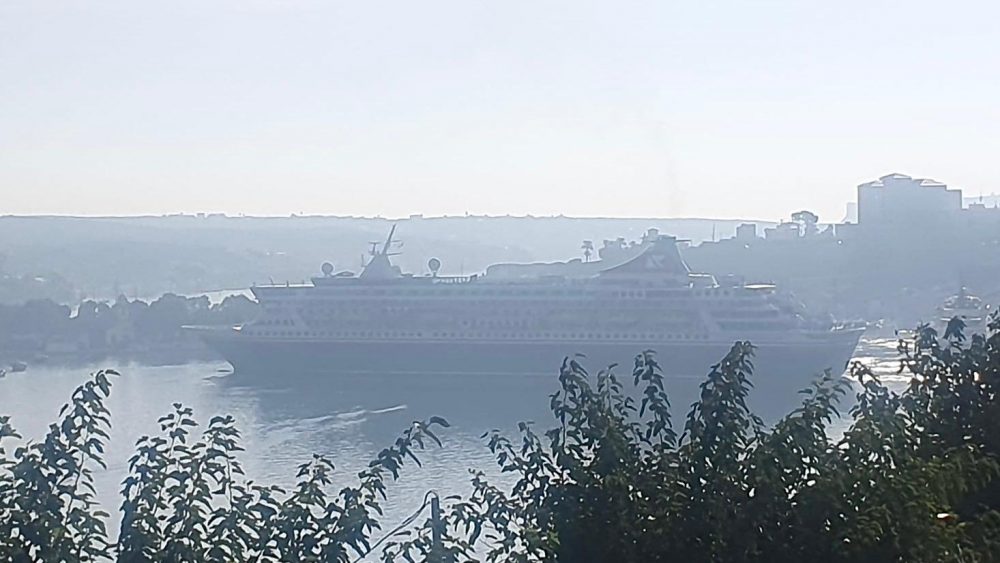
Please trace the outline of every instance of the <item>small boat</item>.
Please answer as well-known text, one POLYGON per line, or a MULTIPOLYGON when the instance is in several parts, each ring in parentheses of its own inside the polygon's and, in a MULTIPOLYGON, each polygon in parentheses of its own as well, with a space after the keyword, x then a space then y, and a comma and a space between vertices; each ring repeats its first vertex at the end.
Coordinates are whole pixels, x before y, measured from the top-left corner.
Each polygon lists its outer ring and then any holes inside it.
POLYGON ((4 378, 6 375, 6 370, 2 369, 0 369, 0 379, 4 378))
POLYGON ((986 334, 990 311, 990 308, 978 297, 969 293, 963 286, 958 294, 948 298, 937 310, 937 329, 942 336, 952 318, 959 317, 964 321, 966 327, 964 333, 967 338, 974 334, 986 334))
POLYGON ((15 373, 22 372, 26 371, 28 366, 25 362, 16 361, 11 363, 10 368, 11 368, 11 372, 15 373))

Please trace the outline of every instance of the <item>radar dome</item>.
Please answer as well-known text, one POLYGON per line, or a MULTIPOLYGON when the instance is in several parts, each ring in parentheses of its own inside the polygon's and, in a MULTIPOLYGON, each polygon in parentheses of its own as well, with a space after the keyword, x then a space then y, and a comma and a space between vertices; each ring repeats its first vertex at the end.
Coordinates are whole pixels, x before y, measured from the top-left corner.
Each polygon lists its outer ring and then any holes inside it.
POLYGON ((436 276, 441 267, 441 261, 436 258, 431 258, 428 262, 428 267, 431 272, 436 276))
POLYGON ((334 270, 333 264, 329 262, 324 262, 321 267, 322 273, 327 277, 331 276, 334 270))

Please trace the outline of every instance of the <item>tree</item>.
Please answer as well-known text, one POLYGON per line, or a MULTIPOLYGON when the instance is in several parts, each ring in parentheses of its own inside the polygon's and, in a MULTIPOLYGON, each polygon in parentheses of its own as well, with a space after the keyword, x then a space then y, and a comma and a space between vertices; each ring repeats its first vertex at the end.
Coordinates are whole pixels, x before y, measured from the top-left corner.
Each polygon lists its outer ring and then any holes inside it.
POLYGON ((178 403, 160 421, 161 434, 138 439, 135 453, 128 461, 129 473, 123 483, 120 530, 116 541, 111 540, 104 521, 111 515, 96 508, 93 468, 105 466, 103 453, 112 421, 104 402, 109 397, 116 371, 101 371, 77 389, 42 442, 16 446, 10 453, 5 449, 10 440, 20 440, 8 417, 0 416, 0 560, 16 562, 108 561, 147 562, 316 561, 345 563, 370 553, 373 533, 377 532, 388 481, 398 479, 408 459, 419 465, 418 453, 428 440, 440 444, 434 430, 449 424, 437 417, 415 422, 358 474, 356 483, 330 492, 334 463, 318 455, 299 466, 296 485, 289 491, 246 480, 239 459, 240 435, 231 416, 215 416, 198 436, 192 410, 178 403))
POLYGON ((351 561, 369 554, 381 543, 385 562, 457 563, 466 561, 655 563, 665 561, 776 562, 987 562, 1000 560, 1000 321, 992 319, 989 336, 963 337, 961 322, 951 323, 944 337, 922 325, 912 340, 899 342, 901 372, 912 376, 905 390, 893 393, 863 364, 850 367, 857 391, 844 436, 832 440, 828 429, 850 384, 829 372, 804 391, 802 403, 772 427, 765 427, 746 405, 752 389, 754 346, 738 341, 703 380, 699 400, 676 423, 655 353, 639 353, 627 378, 618 378, 614 365, 591 375, 576 359, 564 359, 551 403, 554 426, 539 434, 530 423, 519 423, 515 441, 494 430, 482 436, 502 471, 516 478, 508 489, 491 484, 482 471, 473 471, 471 495, 446 498, 445 512, 376 542, 387 481, 399 478, 407 458, 419 464, 417 453, 447 422, 437 417, 415 422, 346 487, 331 492, 332 461, 318 455, 299 466, 297 484, 288 491, 247 480, 239 461, 239 434, 231 417, 216 416, 198 436, 192 410, 177 403, 160 421, 161 435, 141 437, 128 464, 118 538, 112 543, 94 499, 92 470, 101 465, 111 419, 105 405, 115 372, 100 372, 78 389, 42 442, 5 449, 17 436, 8 417, 0 417, 0 561, 24 561, 351 561))
POLYGON ((212 324, 232 325, 245 323, 256 317, 259 312, 259 305, 244 294, 226 296, 221 303, 212 306, 212 314, 213 312, 212 324))
MULTIPOLYGON (((485 437, 502 471, 518 479, 508 491, 490 484, 481 471, 474 474, 471 497, 451 502, 445 543, 461 558, 474 559, 479 551, 490 561, 656 562, 660 561, 797 562, 809 559, 827 562, 986 562, 1000 559, 1000 335, 994 320, 992 336, 964 340, 955 325, 946 340, 924 326, 912 342, 900 342, 901 364, 913 379, 903 393, 890 392, 868 368, 857 363, 850 369, 859 386, 850 415, 852 423, 841 439, 831 441, 828 430, 849 383, 829 373, 805 391, 803 404, 768 429, 747 408, 746 398, 751 391, 753 346, 741 341, 710 371, 699 397, 676 432, 655 355, 644 353, 635 359, 631 392, 610 368, 591 376, 577 361, 566 359, 560 372, 560 390, 551 397, 555 426, 541 435, 525 422, 518 426, 520 437, 513 441, 495 431, 485 437)), ((400 561, 419 553, 428 532, 415 532, 386 550, 386 561, 400 561)))
POLYGON ((808 210, 803 210, 793 213, 791 216, 791 221, 799 225, 800 236, 806 237, 815 236, 818 232, 818 228, 817 226, 819 219, 818 215, 808 210))
POLYGON ((589 262, 594 252, 594 248, 593 241, 589 240, 584 240, 581 247, 583 251, 586 262, 589 262))

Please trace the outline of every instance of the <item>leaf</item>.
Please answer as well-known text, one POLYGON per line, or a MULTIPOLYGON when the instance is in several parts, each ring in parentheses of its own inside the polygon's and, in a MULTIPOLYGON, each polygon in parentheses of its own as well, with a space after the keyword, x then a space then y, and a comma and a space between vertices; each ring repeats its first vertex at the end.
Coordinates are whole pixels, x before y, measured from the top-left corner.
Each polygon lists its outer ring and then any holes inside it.
POLYGON ((451 426, 446 419, 438 416, 432 416, 429 420, 429 425, 433 425, 436 424, 442 426, 440 427, 448 428, 451 426))

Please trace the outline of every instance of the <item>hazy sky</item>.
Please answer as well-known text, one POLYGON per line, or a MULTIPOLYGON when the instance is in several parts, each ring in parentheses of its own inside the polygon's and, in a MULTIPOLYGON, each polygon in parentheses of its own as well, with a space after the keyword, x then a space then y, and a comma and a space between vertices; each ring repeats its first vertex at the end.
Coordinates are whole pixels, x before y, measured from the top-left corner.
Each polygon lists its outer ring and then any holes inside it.
POLYGON ((1000 192, 1000 8, 997 2, 861 1, 680 2, 408 1, 200 0, 192 2, 1 0, 0 5, 0 213, 128 214, 209 211, 255 214, 313 213, 383 215, 480 213, 738 217, 779 218, 798 208, 811 208, 825 219, 840 220, 857 184, 893 171, 936 178, 971 194, 1000 192))

